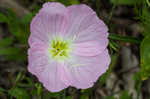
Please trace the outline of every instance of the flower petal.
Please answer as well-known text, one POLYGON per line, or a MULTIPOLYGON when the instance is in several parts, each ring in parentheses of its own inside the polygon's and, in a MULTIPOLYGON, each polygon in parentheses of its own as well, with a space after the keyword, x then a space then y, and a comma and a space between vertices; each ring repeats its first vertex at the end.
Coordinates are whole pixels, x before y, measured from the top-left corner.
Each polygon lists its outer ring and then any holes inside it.
POLYGON ((61 70, 62 72, 61 66, 64 66, 60 64, 59 63, 55 61, 51 62, 53 61, 49 62, 46 66, 45 70, 41 73, 40 74, 38 77, 39 81, 43 83, 44 87, 48 89, 49 91, 53 92, 57 92, 69 86, 63 82, 61 78, 61 72, 62 74, 61 70))
POLYGON ((32 44, 34 42, 40 42, 49 43, 50 39, 55 36, 57 35, 61 35, 62 34, 67 30, 68 26, 67 27, 68 21, 68 12, 67 8, 63 5, 59 3, 45 3, 43 6, 43 7, 39 12, 33 19, 31 23, 31 29, 30 27, 31 34, 29 38, 29 44, 32 44))
POLYGON ((71 75, 66 65, 67 64, 62 63, 64 64, 61 64, 61 66, 59 66, 60 79, 67 85, 71 85, 72 84, 72 80, 71 75))
POLYGON ((28 65, 29 63, 28 68, 29 72, 30 72, 35 75, 37 75, 44 70, 45 66, 48 62, 48 56, 46 54, 47 46, 43 45, 45 44, 39 43, 33 43, 31 47, 30 49, 29 47, 28 54, 28 65))
POLYGON ((107 50, 104 51, 104 52, 96 56, 88 57, 79 56, 75 56, 73 61, 69 62, 68 63, 68 68, 71 73, 72 79, 73 81, 72 86, 76 87, 77 88, 81 88, 83 89, 91 87, 96 81, 99 77, 101 75, 107 70, 110 63, 110 57, 107 50))
POLYGON ((105 44, 106 46, 108 43, 108 39, 105 39, 101 42, 93 41, 89 41, 81 43, 77 43, 73 44, 73 49, 72 53, 80 56, 94 56, 99 54, 105 50, 106 48, 105 44))
POLYGON ((66 71, 65 65, 61 64, 54 60, 51 60, 49 56, 48 57, 47 53, 48 55, 47 50, 49 48, 41 43, 34 43, 28 51, 28 55, 29 63, 28 68, 29 72, 30 72, 38 77, 39 81, 43 83, 43 84, 48 90, 52 92, 56 92, 61 90, 67 87, 70 83, 67 77, 69 76, 67 72, 66 71))
MULTIPOLYGON (((83 4, 81 5, 73 5, 68 7, 70 15, 70 26, 68 32, 67 30, 67 35, 70 39, 70 37, 73 38, 75 37, 75 42, 80 43, 78 42, 82 42, 94 40, 99 40, 97 41, 101 42, 106 39, 103 38, 107 38, 108 34, 108 29, 106 25, 105 26, 104 22, 99 19, 96 14, 92 9, 87 6, 83 4)), ((106 47, 107 46, 107 42, 104 46, 106 47)))

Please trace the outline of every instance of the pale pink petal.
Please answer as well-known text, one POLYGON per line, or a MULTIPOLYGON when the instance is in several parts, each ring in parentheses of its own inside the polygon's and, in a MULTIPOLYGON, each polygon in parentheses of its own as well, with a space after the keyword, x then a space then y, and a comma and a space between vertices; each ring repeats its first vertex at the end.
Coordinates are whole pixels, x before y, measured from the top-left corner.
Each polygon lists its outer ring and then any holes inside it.
POLYGON ((108 45, 108 39, 103 40, 105 41, 100 42, 93 40, 94 41, 90 41, 78 43, 73 44, 73 49, 72 53, 80 56, 94 56, 99 54, 103 52, 106 48, 105 44, 107 43, 108 45))
POLYGON ((48 47, 41 43, 33 43, 31 47, 30 49, 29 47, 28 54, 28 68, 29 72, 30 72, 35 75, 37 75, 44 70, 45 66, 48 62, 49 60, 48 61, 49 57, 45 54, 47 54, 46 51, 48 47))
POLYGON ((47 44, 47 42, 48 44, 51 38, 62 34, 67 30, 68 26, 67 27, 68 21, 68 12, 67 8, 63 5, 59 3, 45 3, 43 6, 43 7, 39 12, 33 19, 31 23, 30 29, 31 33, 30 37, 29 38, 29 44, 32 44, 34 42, 43 42, 47 44))
POLYGON ((60 67, 59 65, 59 71, 58 71, 60 74, 60 79, 67 85, 71 85, 72 84, 72 80, 71 75, 68 69, 66 64, 64 62, 63 65, 62 63, 60 67))
POLYGON ((52 92, 57 92, 64 89, 65 88, 69 86, 63 81, 62 82, 61 75, 62 71, 61 68, 63 68, 61 64, 55 61, 53 61, 49 62, 46 66, 46 67, 42 73, 40 73, 40 75, 38 77, 39 81, 42 82, 45 88, 52 92))
POLYGON ((72 86, 76 87, 77 88, 81 88, 83 89, 91 87, 96 81, 99 77, 100 76, 107 70, 110 63, 110 57, 107 50, 104 51, 104 52, 96 56, 88 57, 79 56, 75 56, 73 60, 70 62, 68 62, 68 68, 71 73, 72 78, 73 82, 72 80, 72 86))
POLYGON ((107 41, 108 31, 107 33, 108 29, 107 27, 104 23, 104 22, 99 19, 96 14, 92 9, 87 6, 83 4, 81 5, 73 5, 68 7, 70 15, 70 25, 69 29, 66 34, 69 38, 75 38, 75 43, 86 42, 84 41, 98 40, 96 41, 101 42, 105 45, 102 45, 106 47, 108 43, 106 42, 105 43, 105 39, 107 41))
POLYGON ((65 65, 59 63, 55 60, 50 59, 50 57, 49 57, 47 49, 48 49, 48 46, 43 45, 43 43, 33 43, 31 47, 28 51, 28 58, 29 60, 28 71, 37 76, 40 82, 42 82, 45 87, 50 91, 52 92, 56 92, 61 90, 69 86, 70 85, 69 78, 69 71, 67 74, 67 70, 65 66, 65 65))

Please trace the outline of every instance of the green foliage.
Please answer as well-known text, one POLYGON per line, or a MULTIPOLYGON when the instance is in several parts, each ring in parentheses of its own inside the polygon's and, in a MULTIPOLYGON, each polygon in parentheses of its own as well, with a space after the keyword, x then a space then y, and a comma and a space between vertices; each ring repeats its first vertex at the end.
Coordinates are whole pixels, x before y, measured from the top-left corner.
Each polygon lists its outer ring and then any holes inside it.
POLYGON ((117 99, 113 96, 107 96, 102 99, 117 99))
MULTIPOLYGON (((34 15, 31 13, 24 15, 23 19, 22 17, 21 19, 22 20, 20 20, 22 24, 27 25, 29 25, 34 15)), ((29 28, 29 27, 28 26, 28 28, 29 28)))
POLYGON ((116 41, 110 40, 109 43, 110 48, 115 51, 118 52, 118 50, 120 46, 116 41))
MULTIPOLYGON (((73 99, 72 96, 66 96, 61 99, 73 99)), ((85 97, 84 99, 86 99, 85 97)))
POLYGON ((16 78, 15 82, 17 82, 21 79, 22 75, 22 74, 23 73, 19 72, 16 78))
POLYGON ((6 91, 6 90, 0 87, 0 93, 2 93, 6 91))
POLYGON ((88 94, 84 94, 79 98, 82 99, 89 99, 89 98, 88 94))
POLYGON ((6 92, 8 91, 0 87, 0 98, 4 96, 5 92, 6 92))
POLYGON ((42 87, 41 83, 36 83, 36 85, 35 85, 37 89, 37 94, 39 97, 42 91, 42 87))
POLYGON ((30 95, 28 93, 24 88, 20 88, 16 87, 16 88, 11 89, 8 91, 8 95, 9 94, 17 99, 30 99, 30 95))
POLYGON ((82 89, 81 92, 81 97, 79 98, 84 99, 89 99, 89 96, 92 95, 92 88, 87 88, 89 89, 82 89))
POLYGON ((62 95, 60 94, 62 93, 57 92, 59 93, 55 93, 47 92, 43 94, 43 98, 46 99, 52 98, 56 98, 62 95))
POLYGON ((140 72, 136 72, 134 75, 134 77, 135 87, 134 85, 135 90, 137 90, 138 92, 141 82, 141 76, 140 72))
POLYGON ((141 43, 141 39, 140 39, 136 37, 126 36, 122 36, 114 33, 110 33, 109 35, 109 39, 114 40, 123 41, 124 42, 128 42, 134 44, 140 44, 141 43))
POLYGON ((12 44, 14 39, 10 37, 6 37, 8 38, 1 39, 0 42, 0 48, 3 48, 11 45, 12 44))
POLYGON ((12 34, 12 35, 16 37, 19 42, 19 43, 23 44, 27 44, 28 37, 30 32, 29 29, 30 25, 29 24, 33 16, 31 14, 27 15, 26 14, 23 18, 19 19, 21 18, 18 19, 18 18, 12 10, 8 10, 8 23, 10 30, 10 31, 12 34))
POLYGON ((139 72, 137 72, 135 73, 133 79, 134 77, 134 87, 137 93, 137 99, 140 95, 141 87, 142 82, 141 77, 141 73, 139 72))
POLYGON ((0 55, 15 55, 19 53, 20 51, 20 49, 12 47, 7 47, 9 48, 1 48, 0 51, 0 55))
POLYGON ((7 16, 2 13, 0 13, 0 23, 7 22, 8 18, 7 20, 7 16))
POLYGON ((67 6, 74 4, 80 4, 79 0, 46 0, 49 1, 53 2, 51 1, 58 2, 59 2, 67 6))
MULTIPOLYGON (((23 75, 21 75, 21 79, 19 81, 16 86, 23 87, 25 87, 34 88, 35 84, 34 83, 30 77, 27 77, 23 75), (27 83, 22 82, 22 80, 26 82, 27 83)), ((17 77, 18 77, 18 76, 17 75, 17 77)), ((17 78, 16 77, 16 79, 17 79, 17 78)))
POLYGON ((146 0, 146 2, 150 8, 150 1, 148 0, 146 0))
POLYGON ((111 3, 121 5, 134 5, 141 2, 141 0, 111 0, 111 3))
POLYGON ((85 90, 84 89, 82 90, 81 91, 82 94, 89 94, 89 96, 92 92, 92 88, 89 88, 85 90))
POLYGON ((136 19, 140 20, 140 25, 143 31, 142 32, 142 33, 144 37, 143 41, 141 42, 140 49, 140 57, 141 67, 140 72, 141 78, 142 80, 146 80, 150 75, 150 61, 149 63, 150 55, 150 51, 149 53, 150 49, 150 43, 149 45, 150 39, 150 14, 149 7, 147 5, 149 2, 147 0, 143 0, 141 4, 142 7, 138 8, 135 9, 137 10, 135 10, 137 14, 137 15, 136 19))
POLYGON ((132 98, 131 94, 130 96, 127 90, 123 91, 119 99, 132 99, 132 98))
POLYGON ((26 61, 27 57, 27 53, 26 52, 28 47, 27 42, 29 36, 30 30, 29 31, 30 26, 30 22, 33 16, 32 14, 25 15, 23 18, 18 18, 14 12, 10 9, 7 10, 8 12, 7 16, 0 13, 0 22, 3 22, 8 24, 11 35, 10 37, 6 37, 6 38, 0 40, 0 55, 6 56, 4 57, 8 60, 9 60, 26 61))
POLYGON ((148 76, 150 76, 150 37, 146 37, 146 39, 145 37, 141 44, 140 48, 141 62, 141 75, 143 80, 147 79, 148 76))
POLYGON ((150 24, 150 12, 146 6, 141 9, 140 10, 138 13, 139 14, 138 19, 142 20, 141 21, 140 25, 143 29, 142 35, 143 34, 145 36, 150 36, 150 27, 149 29, 150 25, 149 22, 150 24))

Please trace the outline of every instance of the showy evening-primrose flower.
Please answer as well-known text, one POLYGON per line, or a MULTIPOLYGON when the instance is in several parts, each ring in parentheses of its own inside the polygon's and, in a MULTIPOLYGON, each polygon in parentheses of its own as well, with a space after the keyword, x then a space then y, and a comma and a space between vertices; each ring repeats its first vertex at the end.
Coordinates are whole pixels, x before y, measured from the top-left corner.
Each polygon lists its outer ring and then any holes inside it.
POLYGON ((59 3, 54 2, 52 3, 48 2, 43 5, 39 12, 33 19, 31 23, 31 33, 29 39, 29 43, 30 47, 28 51, 28 59, 29 63, 28 70, 38 78, 41 83, 43 83, 44 87, 48 89, 48 90, 52 92, 56 92, 61 90, 70 86, 78 88, 85 89, 93 86, 94 82, 107 70, 110 63, 110 57, 108 53, 107 47, 108 43, 108 31, 107 27, 102 20, 99 19, 94 11, 86 5, 83 4, 79 5, 74 5, 67 7, 59 3))

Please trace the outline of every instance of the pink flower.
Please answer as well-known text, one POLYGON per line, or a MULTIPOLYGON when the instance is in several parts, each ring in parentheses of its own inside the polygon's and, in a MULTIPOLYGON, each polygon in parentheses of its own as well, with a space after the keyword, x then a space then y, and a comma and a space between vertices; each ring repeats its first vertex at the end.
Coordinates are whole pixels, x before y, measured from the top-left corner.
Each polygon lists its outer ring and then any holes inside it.
POLYGON ((68 87, 68 86, 72 86, 78 88, 85 89, 93 86, 94 82, 107 70, 110 63, 110 57, 108 53, 107 47, 108 43, 108 30, 107 26, 103 22, 103 21, 99 19, 94 11, 86 5, 82 4, 83 5, 74 5, 67 7, 59 3, 52 3, 48 2, 43 5, 39 12, 33 19, 31 23, 31 33, 29 39, 29 43, 30 47, 28 51, 28 59, 29 63, 28 70, 38 78, 41 83, 43 83, 44 87, 48 89, 48 90, 52 92, 56 92, 68 87))

